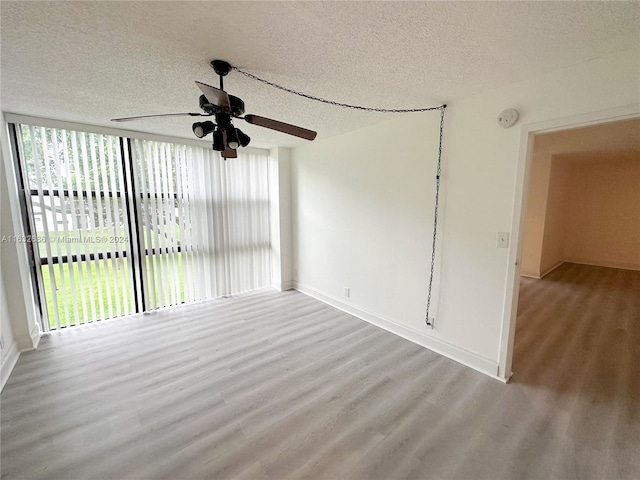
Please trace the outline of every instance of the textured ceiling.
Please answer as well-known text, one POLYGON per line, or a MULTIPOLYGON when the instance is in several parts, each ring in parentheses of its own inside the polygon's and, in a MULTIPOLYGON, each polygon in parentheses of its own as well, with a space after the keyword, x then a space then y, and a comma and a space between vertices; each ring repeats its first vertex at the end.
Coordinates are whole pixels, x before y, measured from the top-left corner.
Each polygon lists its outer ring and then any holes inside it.
MULTIPOLYGON (((19 2, 1 1, 1 98, 3 111, 193 138, 190 118, 168 118, 117 124, 108 122, 113 117, 197 110, 198 91, 193 80, 218 85, 208 62, 218 57, 253 73, 289 87, 338 101, 378 107, 409 108, 431 106, 570 65, 581 63, 612 52, 640 48, 640 3, 636 2, 371 2, 19 2)), ((225 89, 245 101, 247 111, 317 130, 320 138, 335 135, 389 118, 387 114, 365 113, 325 105, 292 96, 233 73, 225 80, 225 89)), ((257 147, 290 146, 302 141, 237 121, 257 147)))

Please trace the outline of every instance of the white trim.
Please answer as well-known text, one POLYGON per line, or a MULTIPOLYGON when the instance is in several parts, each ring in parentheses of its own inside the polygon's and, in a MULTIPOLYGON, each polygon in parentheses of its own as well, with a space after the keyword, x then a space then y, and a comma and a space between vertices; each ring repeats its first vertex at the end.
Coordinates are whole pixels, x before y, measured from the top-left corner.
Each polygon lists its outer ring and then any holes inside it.
POLYGON ((507 379, 498 377, 498 364, 490 360, 435 338, 429 336, 424 333, 362 309, 356 306, 345 303, 334 297, 309 286, 293 281, 293 288, 305 294, 365 321, 437 353, 498 380, 506 383, 507 379))
POLYGON ((568 257, 570 258, 565 258, 564 262, 568 263, 572 263, 591 266, 595 266, 609 268, 629 270, 636 271, 640 271, 640 265, 624 262, 617 263, 615 262, 596 262, 587 260, 583 260, 579 258, 573 257, 568 257))
POLYGON ((520 272, 519 276, 522 277, 530 278, 539 280, 541 279, 565 263, 564 259, 553 266, 549 268, 545 271, 536 275, 537 274, 532 274, 524 273, 520 272))
POLYGON ((0 367, 0 391, 3 389, 20 355, 16 341, 12 341, 8 348, 3 361, 0 367))
POLYGON ((36 322, 30 332, 31 342, 31 347, 26 350, 30 350, 37 349, 38 346, 41 338, 41 329, 39 323, 40 322, 36 322))
MULTIPOLYGON (((34 342, 34 338, 33 338, 30 333, 29 337, 24 335, 15 339, 17 347, 20 352, 25 352, 35 350, 34 342)), ((35 341, 37 346, 39 342, 39 334, 38 337, 35 341)))
POLYGON ((561 261, 560 261, 553 266, 549 268, 540 274, 540 279, 545 277, 545 276, 549 274, 553 271, 558 268, 563 264, 566 262, 563 260, 561 261))
POLYGON ((520 277, 530 278, 533 279, 540 280, 541 278, 541 277, 536 275, 530 274, 520 273, 520 277))
POLYGON ((271 286, 279 291, 285 291, 294 289, 294 282, 290 280, 288 281, 278 282, 276 279, 272 280, 271 286))
POLYGON ((509 250, 509 256, 501 332, 499 351, 498 376, 502 378, 509 378, 504 372, 511 372, 519 291, 519 275, 523 237, 524 221, 524 207, 531 155, 533 144, 531 140, 535 134, 543 133, 598 124, 627 119, 640 117, 640 103, 573 116, 522 125, 521 129, 513 207, 512 223, 511 227, 512 237, 512 245, 517 246, 509 250))
MULTIPOLYGON (((583 127, 616 121, 640 117, 640 104, 631 104, 631 105, 582 114, 568 117, 564 117, 522 125, 521 132, 533 133, 537 134, 546 133, 574 128, 583 127)), ((518 163, 523 160, 519 158, 518 163)))
MULTIPOLYGON (((134 130, 78 123, 55 119, 43 118, 7 112, 3 112, 6 123, 16 123, 61 129, 116 136, 135 139, 148 140, 152 141, 194 146, 204 148, 211 148, 211 144, 209 141, 186 138, 161 135, 134 130)), ((249 153, 252 151, 263 153, 268 152, 268 149, 264 149, 251 147, 244 147, 243 150, 249 153)))
POLYGON ((558 263, 539 275, 519 273, 521 277, 531 278, 540 280, 565 263, 570 263, 584 265, 601 267, 636 271, 640 271, 640 266, 633 264, 624 262, 620 263, 586 261, 579 258, 572 257, 568 257, 558 263))

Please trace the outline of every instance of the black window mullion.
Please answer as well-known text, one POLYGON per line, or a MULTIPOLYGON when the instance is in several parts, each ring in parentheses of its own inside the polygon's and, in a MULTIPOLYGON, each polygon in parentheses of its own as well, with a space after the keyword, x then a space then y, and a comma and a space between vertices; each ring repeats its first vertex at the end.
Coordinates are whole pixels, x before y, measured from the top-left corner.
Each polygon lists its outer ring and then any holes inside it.
MULTIPOLYGON (((80 192, 75 190, 73 191, 66 190, 62 190, 62 194, 65 198, 76 197, 86 197, 88 192, 92 197, 100 196, 104 198, 106 196, 111 197, 115 196, 119 197, 123 194, 118 191, 114 193, 110 191, 105 194, 105 192, 101 191, 80 192)), ((43 189, 40 193, 37 189, 30 189, 29 193, 33 196, 37 196, 41 193, 45 196, 60 196, 60 190, 55 190, 51 191, 47 189, 43 189)))
POLYGON ((112 258, 125 258, 129 256, 126 250, 121 253, 116 251, 113 255, 110 251, 104 251, 106 252, 91 253, 87 256, 86 254, 72 254, 71 257, 65 255, 52 257, 50 263, 48 257, 40 257, 40 264, 43 265, 63 263, 70 263, 90 261, 107 259, 108 261, 112 258))
POLYGON ((136 190, 135 172, 134 168, 131 144, 131 139, 120 137, 121 147, 121 157, 122 169, 125 174, 124 180, 126 205, 128 221, 128 229, 129 247, 132 253, 131 258, 131 270, 133 277, 135 308, 138 313, 146 311, 146 299, 143 270, 143 244, 144 240, 139 222, 138 209, 138 197, 136 190), (125 155, 125 139, 129 162, 128 169, 125 155), (140 293, 141 305, 139 303, 138 295, 140 293))

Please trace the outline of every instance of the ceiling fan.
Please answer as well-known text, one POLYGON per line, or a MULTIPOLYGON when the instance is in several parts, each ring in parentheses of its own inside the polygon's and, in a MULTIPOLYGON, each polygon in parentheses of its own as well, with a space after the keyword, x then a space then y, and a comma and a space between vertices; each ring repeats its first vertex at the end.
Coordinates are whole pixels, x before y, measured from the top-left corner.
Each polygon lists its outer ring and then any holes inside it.
POLYGON ((240 130, 234 127, 232 123, 233 118, 241 119, 251 124, 267 128, 308 140, 315 140, 317 132, 257 115, 244 114, 245 103, 239 98, 228 94, 223 90, 223 78, 230 72, 232 67, 228 62, 220 60, 212 60, 211 65, 219 77, 220 89, 197 81, 195 82, 202 93, 199 98, 199 105, 204 113, 174 113, 117 118, 111 120, 118 122, 135 120, 144 118, 174 116, 200 116, 204 117, 213 116, 216 122, 209 121, 197 122, 192 125, 193 132, 199 138, 203 138, 210 133, 213 133, 213 149, 220 152, 225 159, 237 157, 237 148, 247 146, 250 141, 250 137, 240 130))

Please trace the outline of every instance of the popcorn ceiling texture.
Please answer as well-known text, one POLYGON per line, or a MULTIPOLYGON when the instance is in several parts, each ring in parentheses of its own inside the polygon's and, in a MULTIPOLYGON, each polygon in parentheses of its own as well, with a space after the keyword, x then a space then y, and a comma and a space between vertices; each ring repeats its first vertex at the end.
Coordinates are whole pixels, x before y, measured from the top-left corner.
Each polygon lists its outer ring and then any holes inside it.
MULTIPOLYGON (((115 117, 198 110, 198 90, 193 80, 217 85, 217 79, 208 62, 218 57, 267 79, 304 92, 342 102, 388 108, 417 108, 452 103, 454 99, 593 59, 613 52, 640 48, 640 4, 636 2, 505 2, 493 3, 424 2, 1 2, 2 111, 192 138, 190 118, 167 118, 113 125, 108 119, 115 117)), ((322 139, 390 118, 391 114, 358 112, 317 103, 281 92, 232 72, 225 81, 225 89, 246 101, 246 111, 317 130, 322 139)), ((237 121, 237 125, 252 137, 252 147, 293 146, 303 141, 237 121)))

